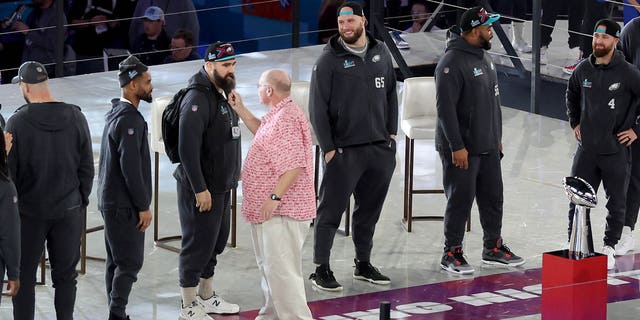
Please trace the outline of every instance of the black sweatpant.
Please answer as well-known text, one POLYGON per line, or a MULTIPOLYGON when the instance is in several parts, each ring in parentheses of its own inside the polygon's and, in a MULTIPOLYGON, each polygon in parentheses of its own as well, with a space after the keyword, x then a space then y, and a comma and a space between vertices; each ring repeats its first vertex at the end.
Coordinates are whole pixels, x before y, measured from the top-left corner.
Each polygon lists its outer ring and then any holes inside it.
POLYGON ((109 309, 110 313, 118 316, 124 318, 126 317, 126 308, 133 283, 137 281, 137 274, 142 268, 144 257, 144 244, 145 234, 139 231, 136 226, 139 221, 139 212, 131 208, 122 208, 115 210, 108 210, 102 211, 105 229, 104 228, 105 246, 107 254, 106 265, 105 280, 109 309))
POLYGON ((581 40, 580 49, 583 54, 583 58, 588 57, 593 52, 592 45, 592 35, 597 21, 608 17, 608 12, 609 8, 608 2, 601 2, 597 0, 580 0, 584 2, 584 8, 582 21, 581 32, 590 36, 581 36, 581 40))
POLYGON ((332 160, 326 164, 319 192, 320 200, 315 221, 314 246, 314 264, 330 264, 330 253, 336 232, 351 195, 354 194, 355 202, 352 221, 353 240, 356 253, 356 259, 360 261, 369 261, 373 244, 373 238, 375 227, 380 215, 396 163, 395 157, 396 147, 395 140, 376 144, 352 147, 338 148, 332 160))
POLYGON ((208 212, 200 212, 196 206, 195 195, 190 186, 185 186, 177 181, 177 190, 180 222, 182 233, 182 247, 179 258, 179 282, 181 287, 195 287, 199 284, 200 278, 209 278, 213 276, 217 262, 217 256, 223 252, 228 239, 230 227, 230 192, 212 194, 212 210, 208 212))
POLYGON ((584 13, 584 0, 542 0, 542 11, 541 24, 543 25, 541 28, 541 46, 549 46, 552 40, 551 35, 557 19, 557 16, 562 8, 568 8, 568 25, 569 33, 568 42, 569 48, 580 47, 582 38, 578 33, 581 32, 582 21, 584 13))
POLYGON ((34 320, 35 300, 35 286, 36 272, 42 255, 44 251, 44 244, 46 240, 51 268, 51 276, 55 293, 54 302, 57 320, 72 320, 76 296, 76 282, 77 274, 76 267, 80 257, 80 247, 83 224, 83 211, 79 209, 77 213, 63 218, 46 220, 21 215, 21 269, 20 278, 21 286, 19 292, 13 299, 13 311, 14 319, 27 320, 34 320))
POLYGON ((639 209, 640 209, 640 145, 638 142, 634 142, 631 146, 632 161, 631 162, 631 172, 626 202, 626 210, 624 226, 629 226, 633 231, 637 221, 639 209))
POLYGON ((468 160, 469 166, 466 170, 456 167, 452 162, 452 155, 450 151, 439 152, 443 167, 443 184, 447 202, 444 220, 445 250, 452 247, 461 246, 463 241, 466 222, 470 215, 472 206, 475 198, 478 207, 480 220, 483 230, 483 242, 485 248, 492 248, 496 245, 496 241, 501 237, 501 232, 503 212, 503 185, 500 159, 500 154, 497 150, 491 153, 480 155, 469 155, 468 160))
MULTIPOLYGON (((601 180, 605 189, 608 199, 606 206, 608 210, 605 229, 604 244, 613 247, 616 245, 620 238, 625 219, 626 201, 628 187, 631 168, 631 160, 629 148, 624 148, 620 151, 614 154, 606 155, 599 155, 588 152, 579 146, 574 157, 571 173, 571 176, 576 176, 582 178, 592 186, 597 193, 601 180)), ((568 233, 570 237, 573 220, 574 210, 575 205, 571 204, 568 214, 569 220, 568 233)))

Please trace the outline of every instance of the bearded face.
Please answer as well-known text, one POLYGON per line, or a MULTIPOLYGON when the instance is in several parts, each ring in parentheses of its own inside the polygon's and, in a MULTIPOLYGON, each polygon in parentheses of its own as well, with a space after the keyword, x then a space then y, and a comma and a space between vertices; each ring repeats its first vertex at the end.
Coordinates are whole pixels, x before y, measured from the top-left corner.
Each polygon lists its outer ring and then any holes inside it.
POLYGON ((493 38, 493 34, 491 30, 491 29, 490 25, 489 27, 479 27, 479 33, 480 31, 479 38, 479 43, 480 47, 486 50, 490 50, 492 46, 491 43, 491 39, 493 38))
POLYGON ((339 33, 344 42, 348 44, 354 44, 362 35, 364 31, 363 25, 359 25, 351 29, 342 30, 339 30, 339 33))
POLYGON ((218 71, 214 69, 213 76, 214 74, 214 81, 216 85, 217 86, 222 89, 226 92, 229 92, 235 89, 235 76, 233 72, 229 72, 224 76, 221 75, 218 71))

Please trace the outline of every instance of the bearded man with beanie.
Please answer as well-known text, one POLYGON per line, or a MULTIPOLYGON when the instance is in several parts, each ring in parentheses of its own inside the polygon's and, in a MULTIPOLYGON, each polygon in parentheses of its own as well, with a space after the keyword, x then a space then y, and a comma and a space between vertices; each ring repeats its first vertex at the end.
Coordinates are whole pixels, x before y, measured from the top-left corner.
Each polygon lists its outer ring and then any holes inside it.
POLYGON ((104 219, 105 243, 107 253, 105 279, 109 309, 109 320, 130 319, 126 314, 126 307, 132 287, 143 264, 144 256, 144 232, 151 223, 151 212, 149 208, 152 194, 151 179, 151 164, 147 137, 148 131, 147 123, 138 109, 140 101, 152 102, 152 90, 151 77, 147 67, 134 56, 130 56, 119 64, 119 72, 118 76, 121 89, 121 98, 112 100, 112 107, 106 114, 100 154, 98 182, 98 207, 104 219))

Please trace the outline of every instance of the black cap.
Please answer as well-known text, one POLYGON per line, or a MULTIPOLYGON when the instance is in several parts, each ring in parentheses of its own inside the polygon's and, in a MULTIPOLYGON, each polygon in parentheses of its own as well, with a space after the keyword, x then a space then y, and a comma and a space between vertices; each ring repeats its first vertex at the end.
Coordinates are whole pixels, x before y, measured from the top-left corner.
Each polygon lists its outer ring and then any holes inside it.
POLYGON ((230 43, 226 43, 219 41, 210 45, 207 49, 205 53, 204 60, 207 61, 217 62, 229 60, 236 58, 234 47, 230 43))
POLYGON ((34 61, 27 61, 22 64, 19 69, 17 76, 13 77, 12 82, 13 84, 17 83, 22 82, 29 84, 35 84, 43 82, 48 80, 48 74, 45 67, 41 63, 34 61))
POLYGON ((148 67, 138 60, 139 59, 132 55, 131 55, 119 64, 119 72, 118 76, 120 85, 121 88, 125 86, 130 82, 136 77, 142 74, 148 70, 148 67))
POLYGON ((359 16, 364 17, 364 14, 362 6, 359 3, 355 2, 347 2, 343 4, 337 9, 337 16, 346 15, 351 14, 359 16), (350 11, 346 11, 341 13, 341 10, 346 7, 347 8, 353 9, 350 11))
POLYGON ((616 38, 619 38, 621 29, 620 25, 616 22, 610 19, 601 19, 595 24, 594 29, 594 33, 603 33, 608 34, 616 38))
POLYGON ((496 21, 500 19, 500 14, 490 14, 483 8, 479 6, 469 9, 462 14, 459 26, 465 32, 479 26, 484 26, 489 25, 496 21))

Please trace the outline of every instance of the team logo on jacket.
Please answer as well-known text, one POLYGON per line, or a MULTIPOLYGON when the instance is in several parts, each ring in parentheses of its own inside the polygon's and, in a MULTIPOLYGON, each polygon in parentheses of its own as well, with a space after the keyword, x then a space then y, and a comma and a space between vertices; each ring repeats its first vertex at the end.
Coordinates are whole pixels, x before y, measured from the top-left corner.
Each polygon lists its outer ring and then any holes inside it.
POLYGON ((12 198, 13 203, 17 203, 18 201, 18 197, 17 196, 13 196, 13 200, 12 198))
POLYGON ((582 86, 586 88, 592 88, 592 82, 587 79, 586 78, 583 82, 583 85, 582 86))
POLYGON ((133 135, 135 134, 135 130, 133 128, 129 128, 127 131, 128 136, 129 135, 133 135))
POLYGON ((355 67, 355 61, 351 60, 352 61, 345 60, 343 64, 344 69, 351 68, 351 67, 355 67))
POLYGON ((445 74, 448 74, 450 70, 449 67, 445 67, 443 70, 444 75, 445 74))
POLYGON ((380 61, 381 57, 380 59, 380 55, 377 54, 373 56, 372 61, 373 62, 375 63, 380 61))
POLYGON ((483 70, 480 68, 475 67, 473 70, 474 76, 475 77, 476 77, 480 76, 484 74, 483 70))
POLYGON ((608 89, 610 90, 608 91, 615 91, 619 89, 620 87, 620 83, 618 82, 616 83, 614 83, 610 85, 608 89))
POLYGON ((191 109, 193 112, 197 112, 198 108, 199 108, 198 105, 192 105, 191 109))
POLYGON ((495 96, 499 96, 499 87, 497 83, 494 87, 495 96))

